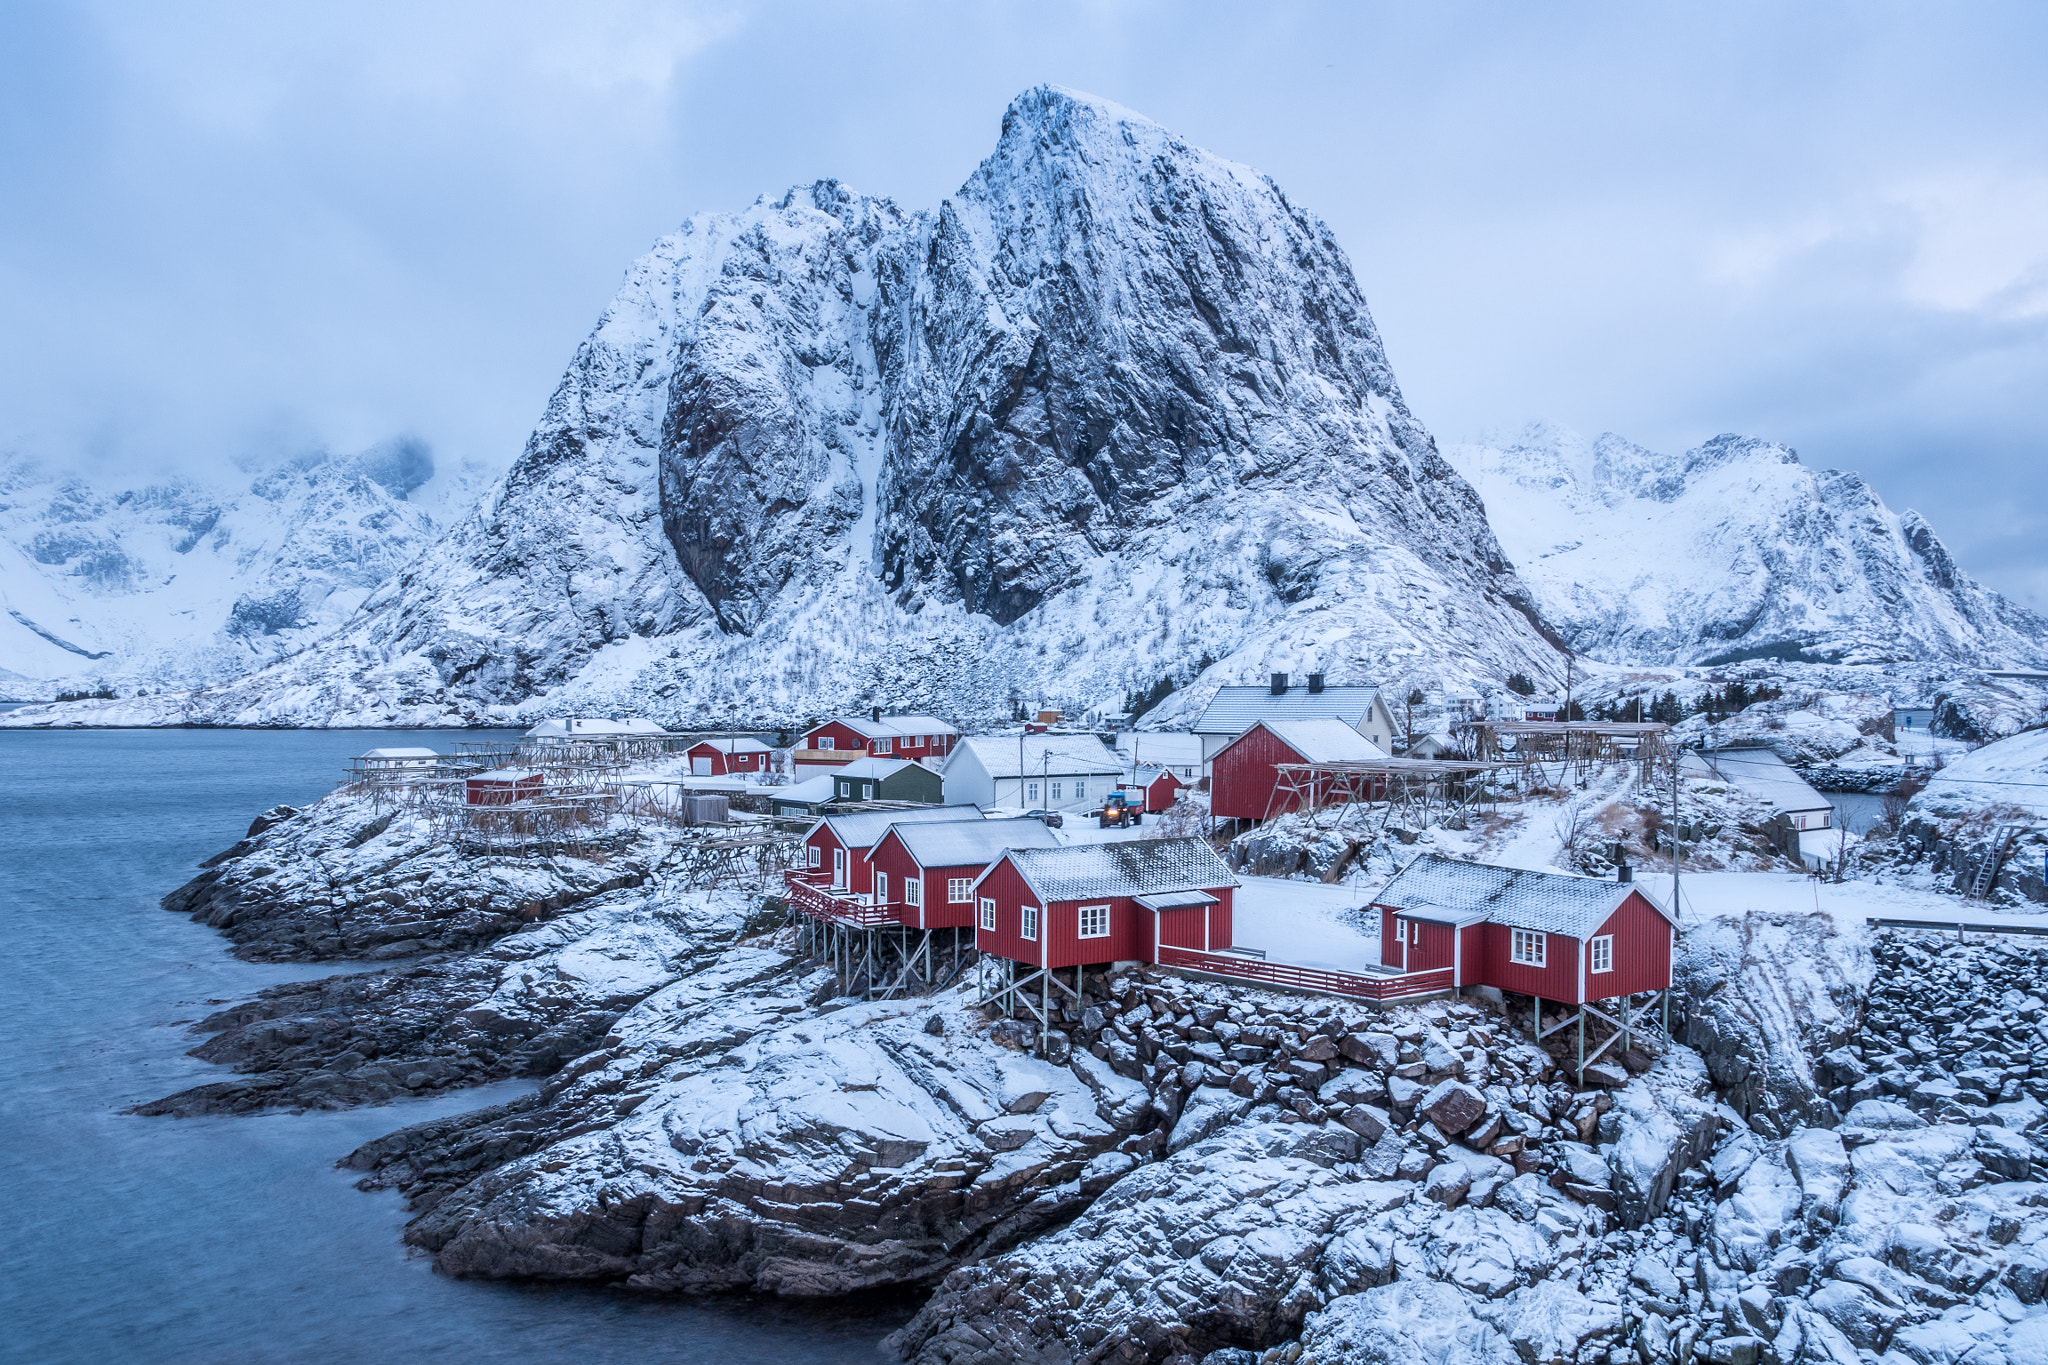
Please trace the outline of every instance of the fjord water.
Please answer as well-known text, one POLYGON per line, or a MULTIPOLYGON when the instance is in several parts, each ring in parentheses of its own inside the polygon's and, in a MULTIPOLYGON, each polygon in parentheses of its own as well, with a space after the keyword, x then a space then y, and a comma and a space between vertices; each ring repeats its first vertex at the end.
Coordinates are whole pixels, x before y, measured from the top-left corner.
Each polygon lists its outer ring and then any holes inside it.
POLYGON ((0 1018, 0 1216, 0 1361, 359 1362, 454 1358, 514 1362, 873 1362, 900 1315, 805 1309, 759 1300, 677 1300, 614 1290, 458 1282, 438 1276, 399 1241, 406 1212, 393 1193, 362 1194, 333 1162, 364 1141, 410 1123, 511 1097, 517 1085, 342 1113, 174 1120, 123 1115, 124 1107, 220 1076, 221 1070, 183 1055, 196 1041, 186 1024, 269 983, 348 971, 349 965, 256 965, 233 960, 216 932, 159 909, 157 898, 192 875, 196 861, 233 843, 260 809, 313 800, 331 787, 347 756, 381 743, 451 745, 483 734, 198 730, 53 732, 0 731, 0 927, 7 952, 0 1018))

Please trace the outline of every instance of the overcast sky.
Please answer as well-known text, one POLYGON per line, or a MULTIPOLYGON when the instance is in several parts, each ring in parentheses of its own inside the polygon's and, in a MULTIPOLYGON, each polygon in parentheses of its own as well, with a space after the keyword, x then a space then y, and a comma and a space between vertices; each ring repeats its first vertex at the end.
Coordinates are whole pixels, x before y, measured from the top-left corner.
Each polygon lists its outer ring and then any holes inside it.
POLYGON ((595 0, 572 3, 9 3, 0 20, 0 445, 62 465, 154 473, 415 433, 446 457, 509 461, 630 260, 683 218, 827 175, 918 208, 954 189, 994 144, 1003 107, 1020 89, 1049 80, 1123 102, 1220 154, 1260 167, 1347 246, 1412 406, 1443 442, 1544 418, 1676 450, 1728 429, 1793 443, 1810 465, 1860 470, 1893 506, 1920 508, 1976 577, 2048 610, 2048 79, 2048 5, 2028 4, 1200 4, 702 6, 595 0))

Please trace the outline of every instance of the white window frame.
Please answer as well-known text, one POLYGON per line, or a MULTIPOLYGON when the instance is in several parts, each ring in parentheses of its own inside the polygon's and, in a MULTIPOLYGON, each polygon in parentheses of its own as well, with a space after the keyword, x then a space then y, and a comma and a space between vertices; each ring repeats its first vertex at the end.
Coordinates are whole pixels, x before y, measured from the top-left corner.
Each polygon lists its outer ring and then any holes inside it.
POLYGON ((1039 784, 1035 782, 1026 783, 1026 806, 1037 807, 1039 803, 1039 784))
POLYGON ((1589 943, 1589 972, 1594 973, 1612 972, 1613 968, 1613 935, 1603 935, 1591 939, 1589 943))
POLYGON ((1040 907, 1026 904, 1020 907, 1020 937, 1028 941, 1037 941, 1039 935, 1040 907))
POLYGON ((1547 935, 1539 931, 1516 928, 1511 930, 1511 948, 1510 959, 1513 964, 1544 968, 1547 964, 1547 935))
POLYGON ((815 844, 810 844, 808 848, 808 867, 815 869, 821 867, 821 849, 815 844))
POLYGON ((1074 799, 1077 801, 1085 801, 1086 797, 1086 781, 1077 779, 1074 784, 1074 799))
POLYGON ((881 755, 893 752, 893 737, 882 737, 875 740, 875 752, 881 755))
POLYGON ((1106 938, 1110 935, 1110 905, 1080 906, 1077 913, 1078 937, 1083 939, 1106 938))
POLYGON ((974 901, 973 886, 973 878, 962 877, 947 879, 947 900, 949 904, 970 904, 974 901))
POLYGON ((1049 804, 1058 804, 1062 799, 1061 793, 1063 785, 1061 781, 1050 781, 1049 786, 1049 804))
POLYGON ((904 900, 907 905, 921 908, 922 900, 922 878, 917 876, 909 876, 904 879, 904 900))
POLYGON ((985 931, 994 932, 997 924, 997 907, 994 899, 984 897, 979 900, 979 928, 985 931))
POLYGON ((1407 942, 1407 921, 1397 916, 1395 920, 1396 933, 1395 938, 1396 942, 1404 944, 1407 942))
POLYGON ((889 878, 886 872, 877 870, 872 873, 873 881, 873 897, 875 905, 885 905, 888 901, 888 892, 889 878))
POLYGON ((831 751, 835 749, 836 741, 834 737, 827 735, 816 736, 814 742, 816 749, 820 751, 831 751))

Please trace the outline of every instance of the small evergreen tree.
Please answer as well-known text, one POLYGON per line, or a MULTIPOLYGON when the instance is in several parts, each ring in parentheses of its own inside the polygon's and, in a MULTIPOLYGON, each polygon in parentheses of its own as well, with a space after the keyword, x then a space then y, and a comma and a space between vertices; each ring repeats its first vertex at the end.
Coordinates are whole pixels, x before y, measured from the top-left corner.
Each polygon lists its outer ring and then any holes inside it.
POLYGON ((1537 689, 1535 683, 1523 673, 1515 672, 1510 674, 1506 681, 1506 685, 1508 689, 1524 697, 1533 696, 1537 689))
POLYGON ((1674 691, 1668 691, 1651 704, 1650 720, 1675 725, 1683 719, 1683 709, 1674 691))

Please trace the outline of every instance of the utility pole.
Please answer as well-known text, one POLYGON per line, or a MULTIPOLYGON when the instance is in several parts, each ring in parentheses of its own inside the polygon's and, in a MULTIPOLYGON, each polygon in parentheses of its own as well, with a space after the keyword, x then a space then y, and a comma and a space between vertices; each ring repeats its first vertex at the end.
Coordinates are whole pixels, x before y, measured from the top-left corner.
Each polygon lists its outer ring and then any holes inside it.
POLYGON ((1679 916, 1680 869, 1679 812, 1680 769, 1683 750, 1674 745, 1672 749, 1673 770, 1671 816, 1672 856, 1672 903, 1671 910, 1674 920, 1679 916))

